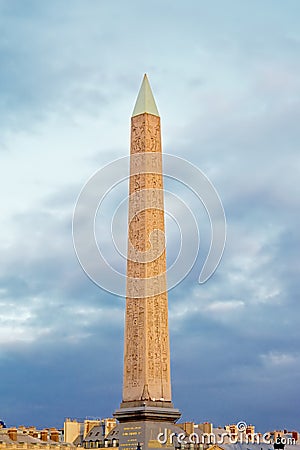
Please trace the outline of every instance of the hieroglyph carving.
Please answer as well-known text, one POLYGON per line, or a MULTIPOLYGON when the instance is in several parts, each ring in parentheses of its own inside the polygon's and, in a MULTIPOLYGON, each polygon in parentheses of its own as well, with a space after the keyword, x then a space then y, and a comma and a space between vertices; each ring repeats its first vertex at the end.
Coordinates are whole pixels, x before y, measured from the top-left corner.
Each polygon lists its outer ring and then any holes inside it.
POLYGON ((158 400, 171 401, 170 366, 169 333, 168 328, 168 301, 167 297, 165 235, 163 191, 162 162, 160 128, 160 117, 145 113, 132 118, 130 178, 129 187, 129 213, 127 267, 127 285, 124 368, 123 401, 158 400))

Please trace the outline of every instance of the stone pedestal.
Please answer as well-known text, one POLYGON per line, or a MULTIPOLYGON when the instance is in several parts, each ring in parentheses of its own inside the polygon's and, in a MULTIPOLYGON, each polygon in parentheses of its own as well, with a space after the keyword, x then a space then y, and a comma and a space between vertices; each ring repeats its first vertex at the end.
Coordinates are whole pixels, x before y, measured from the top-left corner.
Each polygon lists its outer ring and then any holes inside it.
POLYGON ((173 404, 170 402, 155 402, 131 402, 134 403, 138 403, 135 405, 131 405, 126 407, 126 403, 121 405, 120 409, 115 411, 114 416, 120 423, 132 421, 154 421, 174 423, 180 418, 181 414, 179 410, 173 407, 173 404))
POLYGON ((116 428, 109 434, 108 439, 111 440, 116 439, 119 443, 119 449, 126 450, 136 450, 160 449, 163 447, 170 448, 175 448, 177 435, 184 432, 175 423, 181 415, 179 410, 175 408, 171 402, 136 401, 134 402, 123 402, 118 410, 115 411, 114 416, 119 422, 116 428))
POLYGON ((131 421, 120 423, 112 430, 108 437, 109 440, 119 442, 119 450, 137 450, 159 449, 163 448, 174 449, 176 448, 177 440, 176 436, 177 436, 185 432, 179 427, 176 424, 168 422, 155 420, 146 420, 144 421, 131 421))

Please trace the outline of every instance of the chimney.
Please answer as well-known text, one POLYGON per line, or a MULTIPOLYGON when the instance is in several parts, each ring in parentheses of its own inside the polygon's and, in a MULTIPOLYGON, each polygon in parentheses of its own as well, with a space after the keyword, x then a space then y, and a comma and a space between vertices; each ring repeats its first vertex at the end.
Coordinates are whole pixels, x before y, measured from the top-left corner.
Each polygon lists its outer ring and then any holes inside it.
POLYGON ((40 433, 40 438, 42 441, 47 442, 48 440, 48 431, 47 429, 43 429, 40 433))
POLYGON ((297 431, 292 431, 292 434, 293 440, 294 438, 297 443, 298 439, 299 435, 297 431))
POLYGON ((14 427, 10 428, 8 430, 8 435, 11 440, 16 441, 17 441, 17 429, 14 427))
POLYGON ((59 442, 59 435, 60 435, 59 431, 55 428, 50 428, 50 439, 55 442, 59 442))
POLYGON ((33 426, 32 426, 28 428, 28 435, 34 437, 35 437, 34 434, 36 430, 37 429, 33 426))

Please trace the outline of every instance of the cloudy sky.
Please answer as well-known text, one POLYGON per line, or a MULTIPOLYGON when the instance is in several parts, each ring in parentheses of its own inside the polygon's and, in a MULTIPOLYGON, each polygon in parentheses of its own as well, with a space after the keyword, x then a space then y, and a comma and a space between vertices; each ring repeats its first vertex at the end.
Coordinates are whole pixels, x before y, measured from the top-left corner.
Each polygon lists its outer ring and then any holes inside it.
MULTIPOLYGON (((182 195, 198 219, 202 245, 195 265, 189 276, 169 293, 173 400, 185 419, 223 425, 241 420, 255 424, 261 431, 277 428, 299 429, 300 366, 299 239, 300 113, 300 5, 298 0, 232 0, 142 1, 51 0, 0 0, 0 156, 1 160, 0 321, 0 417, 10 425, 61 426, 65 417, 109 417, 121 401, 124 300, 102 290, 90 281, 79 265, 72 245, 72 213, 80 189, 95 171, 116 158, 129 155, 129 120, 144 71, 148 73, 162 120, 164 151, 191 161, 207 175, 218 191, 226 212, 228 231, 226 248, 219 268, 207 283, 199 285, 197 281, 209 244, 208 219, 197 201, 173 183, 170 189, 182 195)), ((167 229, 169 262, 178 246, 178 233, 168 218, 167 229)), ((118 195, 126 195, 127 184, 123 183, 110 204, 112 211, 118 195)), ((126 218, 120 234, 126 235, 126 218)), ((104 213, 103 222, 111 219, 104 213)), ((122 268, 125 262, 114 262, 122 268)))

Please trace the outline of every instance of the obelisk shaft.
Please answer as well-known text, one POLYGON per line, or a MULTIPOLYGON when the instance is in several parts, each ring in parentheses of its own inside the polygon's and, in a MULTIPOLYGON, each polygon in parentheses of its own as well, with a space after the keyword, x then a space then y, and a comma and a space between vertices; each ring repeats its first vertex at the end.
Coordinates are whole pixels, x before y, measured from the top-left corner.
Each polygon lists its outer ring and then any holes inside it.
POLYGON ((168 305, 166 281, 166 266, 164 210, 160 121, 148 81, 145 76, 138 98, 133 116, 131 120, 131 159, 129 193, 129 217, 128 240, 127 269, 127 288, 125 330, 123 395, 123 403, 144 401, 157 402, 171 402, 170 361, 168 322, 168 305))

